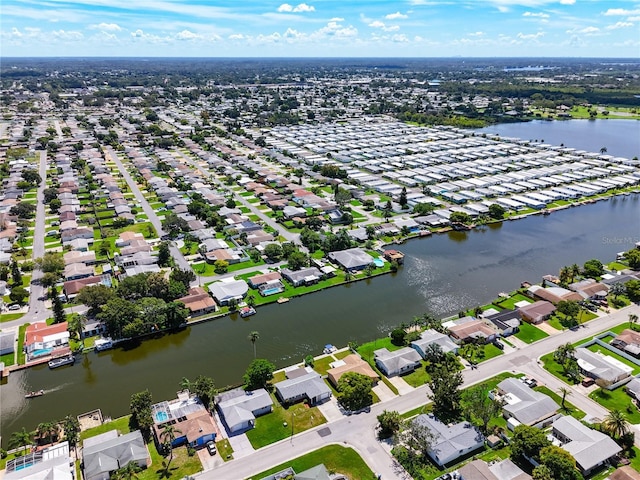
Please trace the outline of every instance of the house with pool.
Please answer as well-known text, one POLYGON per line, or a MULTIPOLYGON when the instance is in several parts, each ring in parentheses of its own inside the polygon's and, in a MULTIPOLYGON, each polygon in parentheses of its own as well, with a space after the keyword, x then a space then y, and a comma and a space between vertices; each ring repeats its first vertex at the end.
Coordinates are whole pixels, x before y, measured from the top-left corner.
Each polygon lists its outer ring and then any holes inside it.
POLYGON ((70 335, 67 329, 68 324, 65 322, 48 326, 45 322, 38 322, 27 326, 25 333, 24 350, 27 355, 28 362, 29 361, 55 354, 60 355, 70 353, 69 344, 70 335))
POLYGON ((196 449, 204 447, 210 441, 215 441, 218 429, 207 409, 195 395, 191 395, 187 389, 177 394, 177 399, 157 403, 152 406, 152 415, 154 422, 153 429, 154 439, 159 448, 163 443, 162 434, 164 426, 168 424, 173 425, 177 431, 175 440, 172 442, 172 446, 187 445, 196 449))
POLYGON ((345 250, 332 252, 328 254, 328 258, 333 262, 341 267, 345 270, 354 271, 364 270, 368 265, 373 264, 377 266, 381 266, 385 263, 380 259, 376 259, 360 248, 356 248, 358 247, 345 250))

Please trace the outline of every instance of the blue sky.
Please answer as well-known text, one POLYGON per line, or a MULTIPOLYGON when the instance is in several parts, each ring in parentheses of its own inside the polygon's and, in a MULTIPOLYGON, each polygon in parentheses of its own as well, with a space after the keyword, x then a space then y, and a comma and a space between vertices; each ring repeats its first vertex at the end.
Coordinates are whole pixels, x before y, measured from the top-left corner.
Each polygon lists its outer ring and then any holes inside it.
POLYGON ((595 0, 411 0, 402 1, 362 0, 357 1, 307 0, 303 3, 296 2, 244 0, 227 1, 205 0, 3 0, 0 9, 0 56, 156 56, 209 57, 257 56, 336 57, 447 57, 451 56, 640 57, 640 0, 603 1, 595 0))

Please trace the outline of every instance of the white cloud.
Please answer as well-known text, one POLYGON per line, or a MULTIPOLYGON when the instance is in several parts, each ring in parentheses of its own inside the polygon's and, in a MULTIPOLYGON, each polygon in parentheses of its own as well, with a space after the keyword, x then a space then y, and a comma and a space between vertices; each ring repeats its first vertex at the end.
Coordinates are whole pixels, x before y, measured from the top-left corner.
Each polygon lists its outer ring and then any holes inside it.
POLYGON ((77 31, 71 31, 59 30, 57 31, 51 31, 51 35, 56 39, 68 41, 73 41, 82 39, 84 37, 82 33, 77 31))
POLYGON ((541 12, 536 13, 528 11, 523 13, 523 16, 526 17, 545 18, 549 18, 549 15, 545 13, 541 12))
POLYGON ((291 12, 295 13, 306 12, 311 12, 315 11, 315 7, 311 5, 304 3, 299 4, 296 6, 286 3, 279 5, 277 12, 291 12))
POLYGON ((342 22, 346 19, 339 17, 334 17, 330 19, 329 22, 342 22))
POLYGON ((632 16, 627 18, 627 21, 632 22, 640 22, 640 15, 638 16, 632 16))
POLYGON ((575 4, 575 0, 560 0, 560 3, 564 5, 571 5, 575 4))
POLYGON ((388 20, 408 19, 408 15, 404 14, 403 14, 398 11, 398 12, 390 14, 388 14, 384 17, 388 20))
POLYGON ((393 42, 400 43, 407 43, 410 41, 409 40, 405 34, 394 34, 391 38, 393 42))
POLYGON ((469 33, 468 36, 473 37, 479 37, 484 35, 484 32, 480 31, 476 31, 478 32, 469 33))
POLYGON ((600 29, 597 27, 591 26, 587 26, 589 27, 580 28, 576 28, 569 30, 565 32, 571 34, 575 34, 594 35, 600 33, 600 29))
POLYGON ((228 39, 233 40, 241 40, 245 39, 245 36, 242 34, 232 34, 228 36, 228 39))
POLYGON ((609 25, 605 28, 608 30, 613 30, 632 27, 634 26, 634 24, 630 22, 617 22, 617 23, 610 25, 609 25))
POLYGON ((546 34, 543 32, 538 32, 534 34, 528 34, 518 33, 516 37, 522 40, 534 40, 544 36, 546 34))
POLYGON ((92 29, 110 32, 113 32, 122 31, 122 29, 118 24, 114 23, 104 23, 103 21, 103 23, 91 25, 89 28, 92 29))
POLYGON ((176 34, 175 37, 178 40, 189 40, 202 39, 202 36, 186 29, 176 34))
POLYGON ((399 30, 399 26, 395 25, 387 26, 384 22, 377 20, 374 21, 368 24, 369 27, 374 28, 378 28, 384 31, 388 32, 395 31, 399 30))
POLYGON ((611 8, 609 9, 603 13, 603 15, 608 16, 623 16, 636 15, 640 15, 640 9, 628 10, 629 9, 617 8, 611 8))

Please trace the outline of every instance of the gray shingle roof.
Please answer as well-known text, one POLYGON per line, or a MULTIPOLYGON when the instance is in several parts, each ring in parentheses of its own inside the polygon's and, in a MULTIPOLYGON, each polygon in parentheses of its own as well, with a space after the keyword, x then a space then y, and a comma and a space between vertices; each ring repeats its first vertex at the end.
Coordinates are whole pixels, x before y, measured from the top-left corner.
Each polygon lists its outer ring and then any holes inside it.
POLYGON ((507 378, 497 385, 498 389, 509 395, 504 399, 507 403, 503 406, 503 410, 505 410, 521 423, 527 425, 535 423, 554 414, 559 409, 559 405, 552 399, 546 395, 530 388, 520 381, 514 378, 507 378))
POLYGON ((218 407, 224 417, 229 428, 255 419, 254 412, 260 410, 273 404, 272 400, 268 393, 265 389, 258 389, 233 398, 228 399, 218 403, 218 407))
POLYGON ((101 474, 115 470, 132 462, 137 462, 148 459, 149 454, 140 431, 135 431, 130 433, 114 438, 102 442, 83 449, 84 477, 88 479, 101 474))
POLYGON ((363 250, 359 248, 346 249, 348 250, 332 252, 327 256, 332 260, 338 263, 347 269, 362 268, 373 262, 374 258, 363 250))
POLYGON ((383 365, 387 372, 396 372, 401 370, 402 368, 420 361, 421 357, 417 351, 410 347, 405 347, 398 350, 390 351, 385 348, 379 349, 374 351, 374 356, 377 362, 383 365))
POLYGON ((457 455, 462 451, 467 451, 480 443, 484 442, 484 436, 472 425, 466 421, 451 425, 446 425, 432 415, 421 414, 413 421, 428 428, 434 437, 430 450, 439 458, 445 460, 457 455))
POLYGON ((304 395, 311 399, 313 398, 331 393, 330 389, 322 379, 320 375, 315 372, 310 372, 305 375, 285 380, 275 384, 275 388, 279 393, 281 398, 285 401, 299 397, 304 395))

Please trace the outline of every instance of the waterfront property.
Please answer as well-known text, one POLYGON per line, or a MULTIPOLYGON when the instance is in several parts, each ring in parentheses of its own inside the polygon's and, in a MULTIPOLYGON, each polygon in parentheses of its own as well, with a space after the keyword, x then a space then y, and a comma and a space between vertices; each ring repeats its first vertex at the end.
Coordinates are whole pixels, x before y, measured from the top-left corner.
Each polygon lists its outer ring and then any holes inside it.
POLYGON ((331 368, 327 372, 327 379, 337 388, 339 379, 346 373, 353 372, 363 375, 371 379, 375 386, 380 378, 367 362, 362 359, 359 355, 351 354, 340 360, 331 363, 331 368))
POLYGON ((152 406, 152 415, 154 422, 153 431, 157 446, 162 444, 161 438, 163 426, 168 423, 174 425, 178 432, 171 446, 177 446, 185 444, 193 448, 203 448, 207 442, 215 440, 217 429, 211 416, 205 407, 196 396, 190 395, 189 390, 178 392, 178 398, 171 401, 163 401, 152 406))
POLYGON ((308 367, 306 368, 303 367, 284 370, 288 379, 274 384, 276 394, 282 403, 286 404, 290 404, 305 400, 314 405, 321 403, 329 399, 332 395, 331 391, 320 375, 308 367))
POLYGON ((253 427, 258 416, 263 415, 272 411, 273 402, 268 392, 264 388, 246 392, 241 389, 235 389, 220 395, 217 400, 217 408, 229 432, 234 433, 248 429, 253 427))
POLYGON ((189 310, 192 317, 205 314, 216 310, 216 306, 215 302, 211 297, 202 287, 193 287, 189 289, 188 295, 181 298, 177 299, 178 302, 182 302, 189 310))
POLYGON ((82 453, 83 457, 83 475, 86 480, 108 480, 113 472, 133 462, 142 468, 148 467, 151 463, 149 452, 139 430, 118 436, 118 431, 112 430, 105 433, 84 440, 82 453))
POLYGON ((346 250, 331 252, 327 255, 329 259, 344 269, 350 271, 357 271, 362 270, 373 263, 374 263, 374 258, 362 249, 358 248, 352 248, 346 250))
POLYGON ((451 352, 452 353, 457 354, 459 346, 450 339, 448 335, 436 331, 432 329, 428 329, 421 333, 421 338, 411 342, 410 346, 418 352, 422 358, 425 358, 428 348, 432 345, 436 345, 442 352, 447 353, 451 352))
POLYGON ((405 347, 398 350, 390 351, 386 348, 382 348, 374 351, 374 358, 377 366, 383 374, 389 377, 405 374, 413 371, 421 365, 421 356, 417 351, 410 347, 405 347))
POLYGON ((427 452, 429 456, 438 466, 442 467, 468 454, 484 447, 485 438, 479 430, 467 421, 447 425, 442 422, 431 414, 421 414, 412 421, 427 429, 433 437, 431 444, 427 452))
POLYGON ((449 327, 450 335, 454 342, 459 344, 474 341, 480 340, 487 344, 499 336, 497 330, 488 324, 483 320, 470 317, 463 317, 465 318, 453 321, 453 325, 449 327))
POLYGON ((68 353, 68 347, 70 335, 67 329, 67 321, 49 326, 44 322, 39 322, 29 325, 26 329, 25 333, 24 350, 29 360, 49 355, 68 353))
POLYGON ((515 378, 507 378, 498 384, 495 391, 490 392, 490 397, 503 402, 503 415, 507 420, 508 427, 513 430, 516 427, 521 424, 543 428, 551 424, 560 407, 553 399, 542 393, 535 391, 520 380, 515 378))
POLYGON ((248 284, 243 280, 228 279, 210 284, 208 288, 216 302, 221 306, 227 305, 233 301, 239 302, 246 296, 249 288, 248 284))
POLYGON ((552 303, 545 300, 540 300, 527 305, 519 306, 518 309, 523 320, 534 324, 538 324, 545 320, 549 319, 556 309, 552 303))
POLYGON ((6 466, 6 471, 3 477, 6 480, 75 480, 73 463, 69 454, 69 444, 65 441, 15 458, 7 461, 6 466))
POLYGON ((586 426, 576 419, 570 416, 563 416, 552 423, 552 432, 554 439, 561 447, 572 455, 576 461, 576 465, 581 472, 586 476, 602 465, 611 461, 622 449, 617 443, 608 436, 586 426))

